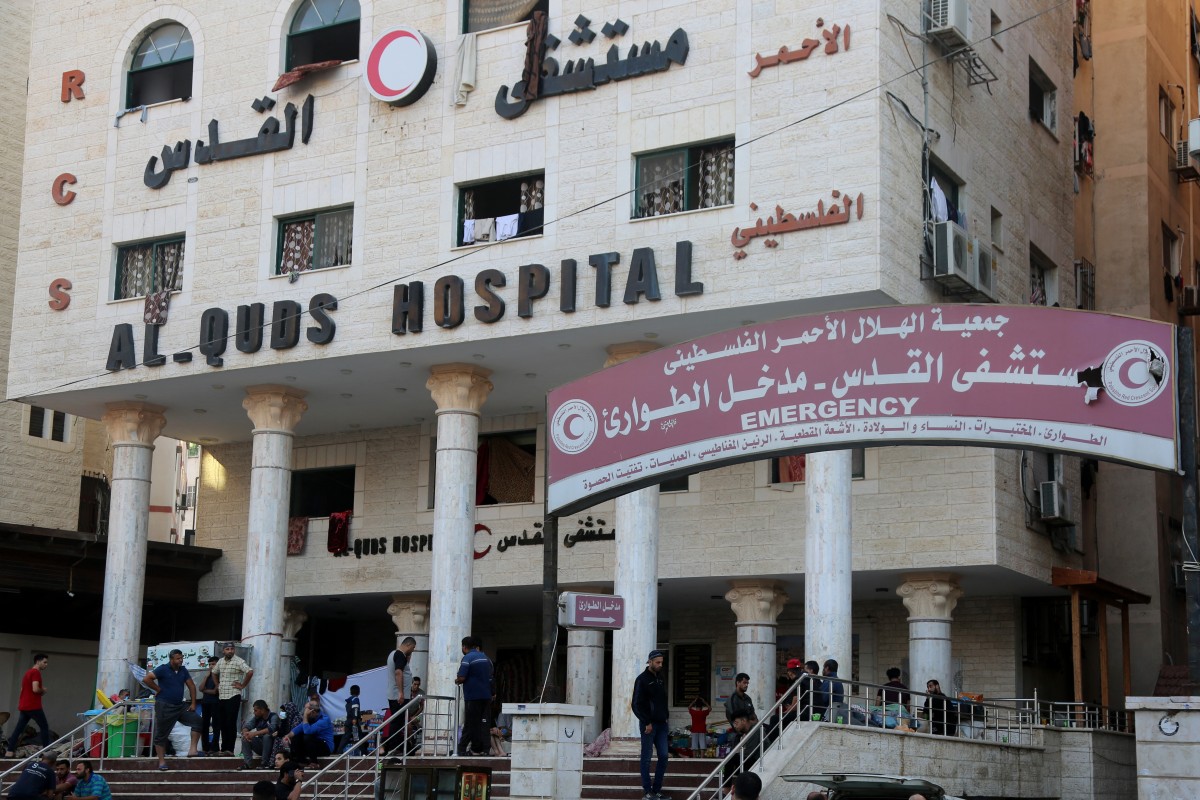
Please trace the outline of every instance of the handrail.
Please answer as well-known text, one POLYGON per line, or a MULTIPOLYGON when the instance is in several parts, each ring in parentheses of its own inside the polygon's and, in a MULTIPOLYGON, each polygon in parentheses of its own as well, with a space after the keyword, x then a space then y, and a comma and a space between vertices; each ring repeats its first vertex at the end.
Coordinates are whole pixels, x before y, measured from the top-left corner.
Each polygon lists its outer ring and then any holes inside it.
MULTIPOLYGON (((926 733, 937 727, 938 735, 963 736, 1004 746, 1036 744, 1035 730, 1051 727, 1095 728, 1130 733, 1130 719, 1127 712, 1094 704, 1043 700, 1032 698, 1007 698, 1002 701, 979 702, 963 697, 937 696, 907 689, 909 704, 884 704, 877 702, 882 692, 899 693, 895 687, 837 678, 843 687, 844 701, 829 714, 822 708, 819 723, 882 729, 903 725, 910 730, 926 733), (925 710, 922 698, 943 697, 955 704, 951 711, 925 710)), ((781 744, 785 730, 797 721, 809 720, 815 710, 810 698, 807 706, 800 702, 801 680, 797 680, 742 738, 686 800, 721 797, 725 771, 733 764, 752 769, 766 753, 781 744)), ((821 676, 812 676, 822 683, 830 679, 821 676)), ((827 708, 832 707, 832 698, 826 696, 827 708)))
POLYGON ((0 793, 4 790, 6 777, 14 772, 23 770, 27 764, 38 759, 47 751, 60 751, 64 742, 71 745, 67 751, 68 759, 73 753, 76 736, 87 728, 104 724, 105 735, 102 740, 98 768, 102 768, 107 749, 108 727, 105 717, 119 713, 129 713, 129 709, 136 709, 140 719, 142 712, 149 704, 132 701, 121 701, 91 717, 67 733, 0 773, 0 793))
MULTIPOLYGON (((368 764, 353 771, 354 783, 363 774, 379 774, 384 756, 382 750, 385 739, 399 737, 402 742, 399 754, 388 754, 389 760, 395 758, 406 764, 410 751, 407 738, 411 724, 419 720, 435 720, 445 715, 440 707, 447 704, 450 708, 451 724, 444 729, 451 733, 450 754, 453 750, 453 733, 457 728, 457 698, 422 694, 414 697, 384 719, 371 734, 362 738, 305 781, 303 786, 312 787, 314 799, 321 796, 321 782, 323 777, 329 777, 326 786, 342 784, 338 797, 349 797, 352 780, 351 759, 367 757, 371 759, 368 764), (400 734, 390 730, 393 724, 400 725, 400 734), (340 776, 334 777, 332 773, 340 767, 340 776), (367 745, 374 742, 370 753, 366 753, 367 745)), ((425 734, 433 733, 435 737, 444 728, 436 723, 425 734)))

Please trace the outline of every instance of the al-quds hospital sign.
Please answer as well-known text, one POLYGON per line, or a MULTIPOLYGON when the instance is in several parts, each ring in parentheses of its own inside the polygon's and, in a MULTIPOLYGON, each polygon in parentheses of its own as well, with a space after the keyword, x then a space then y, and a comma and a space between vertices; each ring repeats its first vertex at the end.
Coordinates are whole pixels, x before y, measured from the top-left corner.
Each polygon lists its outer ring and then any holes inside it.
POLYGON ((547 507, 550 513, 565 514, 678 474, 790 452, 889 444, 957 444, 1048 449, 1171 471, 1178 465, 1175 327, 1169 324, 1089 312, 1031 306, 957 305, 899 306, 799 317, 716 334, 648 354, 557 388, 548 397, 547 507))

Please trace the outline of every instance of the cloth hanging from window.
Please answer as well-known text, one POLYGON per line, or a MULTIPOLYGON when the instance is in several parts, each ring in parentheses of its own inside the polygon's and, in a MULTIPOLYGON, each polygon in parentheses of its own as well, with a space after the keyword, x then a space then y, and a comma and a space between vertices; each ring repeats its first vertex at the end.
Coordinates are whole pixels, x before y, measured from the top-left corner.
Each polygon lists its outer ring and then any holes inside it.
POLYGON ((486 486, 486 493, 499 503, 531 502, 533 498, 535 457, 506 439, 495 438, 488 442, 488 478, 486 486))
POLYGON ((476 32, 517 23, 526 18, 537 4, 538 0, 471 0, 467 10, 467 31, 476 32))
POLYGON ((732 145, 725 145, 701 150, 699 157, 700 174, 699 179, 699 208, 707 208, 733 204, 734 152, 732 145))
POLYGON ((475 238, 475 219, 463 219, 463 231, 462 244, 470 244, 474 242, 475 238))
POLYGON ((171 290, 165 289, 148 294, 145 299, 144 314, 144 323, 148 325, 162 325, 166 323, 171 290))
POLYGON ((931 177, 930 182, 931 204, 931 212, 934 222, 940 222, 950 220, 947 197, 935 178, 931 177))
POLYGON ((302 553, 304 549, 308 529, 309 519, 307 516, 296 516, 290 518, 288 526, 287 555, 298 555, 302 553))
POLYGON ((477 73, 477 38, 475 32, 461 34, 459 41, 453 85, 455 90, 454 106, 465 106, 470 92, 475 89, 477 73))
POLYGON ((288 274, 307 270, 311 268, 315 226, 315 219, 284 223, 282 237, 280 274, 288 274))
POLYGON ((806 470, 806 458, 804 454, 780 457, 778 460, 779 468, 779 483, 805 482, 806 470))
POLYGON ((280 75, 270 91, 275 92, 299 82, 309 74, 334 68, 344 63, 339 59, 298 66, 280 75))
POLYGON ((495 218, 495 225, 496 241, 501 241, 515 237, 518 231, 518 214, 511 214, 495 218))
POLYGON ((538 208, 533 210, 525 212, 521 212, 518 216, 518 235, 535 234, 540 234, 543 232, 544 218, 544 208, 538 208))
POLYGON ((329 518, 329 525, 327 543, 328 552, 338 555, 349 551, 349 530, 352 511, 330 513, 329 518))
POLYGON ((540 94, 540 79, 545 56, 547 27, 547 15, 541 11, 535 11, 527 27, 526 36, 526 56, 522 72, 522 80, 526 86, 522 97, 528 100, 535 100, 540 94))
POLYGON ((495 241, 495 218, 481 218, 475 220, 474 233, 474 242, 488 242, 495 241))

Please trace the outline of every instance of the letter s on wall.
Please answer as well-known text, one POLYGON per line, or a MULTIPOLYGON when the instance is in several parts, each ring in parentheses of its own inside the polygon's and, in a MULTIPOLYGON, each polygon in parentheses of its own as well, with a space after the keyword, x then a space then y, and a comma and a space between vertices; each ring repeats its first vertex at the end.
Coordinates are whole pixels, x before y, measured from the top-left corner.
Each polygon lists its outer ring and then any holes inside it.
POLYGON ((67 292, 73 288, 72 282, 65 278, 57 278, 50 283, 49 290, 50 299, 47 303, 51 309, 57 311, 62 311, 69 307, 71 301, 71 297, 67 292))

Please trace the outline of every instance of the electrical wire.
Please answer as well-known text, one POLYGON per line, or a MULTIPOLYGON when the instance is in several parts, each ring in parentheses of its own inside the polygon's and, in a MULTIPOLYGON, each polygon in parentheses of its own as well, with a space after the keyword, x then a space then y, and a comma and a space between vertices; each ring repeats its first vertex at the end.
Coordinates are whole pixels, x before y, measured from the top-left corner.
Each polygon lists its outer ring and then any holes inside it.
MULTIPOLYGON (((998 29, 960 48, 953 49, 873 86, 851 94, 840 100, 734 145, 735 151, 777 135, 878 92, 935 64, 946 61, 951 62, 961 53, 1034 21, 1065 6, 1074 4, 1074 0, 1059 0, 1047 7, 1004 28, 998 29)), ((338 304, 374 291, 478 255, 503 242, 493 241, 468 251, 463 252, 414 271, 378 282, 335 299, 338 304)), ((563 214, 531 230, 536 232, 603 207, 629 196, 636 191, 635 187, 563 214)), ((24 395, 20 398, 6 398, 4 402, 21 402, 114 374, 114 371, 106 370, 79 378, 67 381, 24 395)), ((297 314, 281 318, 281 323, 304 318, 309 312, 303 309, 297 314)), ((203 343, 198 343, 178 352, 198 351, 203 343)), ((686 167, 663 177, 685 176, 686 167)), ((259 330, 267 330, 273 323, 263 322, 259 330)))

